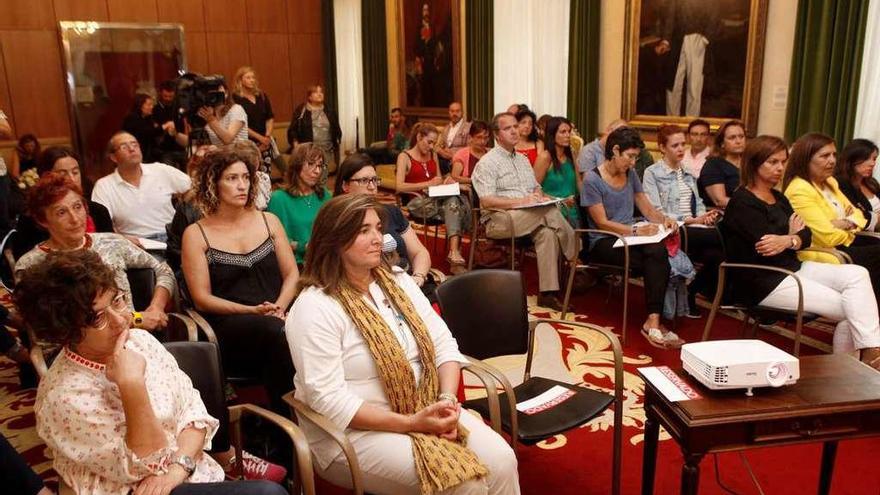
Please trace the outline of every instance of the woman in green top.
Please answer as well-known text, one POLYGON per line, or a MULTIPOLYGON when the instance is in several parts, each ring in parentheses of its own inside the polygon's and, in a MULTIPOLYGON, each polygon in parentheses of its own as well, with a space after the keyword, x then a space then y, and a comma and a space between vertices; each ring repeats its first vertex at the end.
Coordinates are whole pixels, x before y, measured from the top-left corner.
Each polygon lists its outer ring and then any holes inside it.
POLYGON ((581 185, 578 181, 574 165, 573 153, 570 145, 571 139, 572 125, 568 120, 562 117, 552 117, 547 121, 544 138, 545 147, 540 153, 534 165, 534 173, 545 194, 552 196, 569 199, 560 204, 562 214, 574 228, 578 228, 581 222, 577 202, 581 185))
POLYGON ((299 144, 294 150, 290 163, 285 174, 285 189, 276 190, 272 195, 268 205, 268 210, 279 218, 285 230, 298 264, 302 264, 315 217, 323 204, 331 199, 331 194, 325 189, 321 178, 325 165, 323 149, 311 143, 299 144))

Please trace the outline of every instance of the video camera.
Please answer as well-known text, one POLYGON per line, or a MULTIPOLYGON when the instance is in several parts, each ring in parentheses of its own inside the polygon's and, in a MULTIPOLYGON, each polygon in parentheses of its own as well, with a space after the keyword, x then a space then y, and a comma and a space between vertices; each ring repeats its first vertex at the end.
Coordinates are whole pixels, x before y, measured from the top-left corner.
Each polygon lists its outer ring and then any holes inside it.
POLYGON ((177 81, 176 99, 175 106, 181 114, 185 116, 191 127, 195 130, 203 129, 207 123, 197 112, 203 107, 214 107, 221 104, 225 101, 226 96, 219 88, 226 87, 225 78, 221 75, 213 75, 203 76, 197 73, 190 72, 179 77, 177 81))

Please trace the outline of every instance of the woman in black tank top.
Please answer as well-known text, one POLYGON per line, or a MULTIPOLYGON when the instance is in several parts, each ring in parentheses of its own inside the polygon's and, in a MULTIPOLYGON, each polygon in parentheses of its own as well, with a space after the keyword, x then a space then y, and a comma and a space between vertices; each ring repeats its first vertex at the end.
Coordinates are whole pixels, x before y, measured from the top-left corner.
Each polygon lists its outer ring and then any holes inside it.
POLYGON ((185 230, 182 242, 182 268, 194 306, 211 324, 218 338, 225 372, 231 376, 259 377, 267 388, 273 409, 279 412, 286 411, 281 396, 292 389, 293 367, 284 331, 284 321, 299 275, 293 254, 280 221, 274 215, 256 210, 253 205, 256 192, 256 156, 231 146, 206 154, 195 181, 195 199, 205 216, 185 230))

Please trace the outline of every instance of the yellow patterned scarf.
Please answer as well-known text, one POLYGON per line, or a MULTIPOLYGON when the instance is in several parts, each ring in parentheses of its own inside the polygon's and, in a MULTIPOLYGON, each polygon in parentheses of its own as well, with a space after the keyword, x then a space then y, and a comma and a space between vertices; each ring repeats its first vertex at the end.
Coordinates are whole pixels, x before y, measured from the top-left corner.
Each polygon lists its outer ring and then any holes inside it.
MULTIPOLYGON (((435 350, 424 322, 418 314, 409 298, 397 284, 390 272, 383 268, 373 270, 376 281, 390 302, 404 317, 416 341, 422 366, 422 376, 417 388, 413 371, 397 338, 377 311, 365 302, 362 294, 349 286, 343 284, 338 300, 362 334, 376 363, 385 393, 394 412, 401 414, 410 415, 436 402, 439 391, 439 379, 435 361, 435 350)), ((430 494, 448 489, 468 480, 485 476, 488 472, 473 452, 466 447, 467 431, 460 423, 458 427, 459 436, 456 442, 443 439, 435 435, 411 432, 414 458, 422 493, 430 494)))

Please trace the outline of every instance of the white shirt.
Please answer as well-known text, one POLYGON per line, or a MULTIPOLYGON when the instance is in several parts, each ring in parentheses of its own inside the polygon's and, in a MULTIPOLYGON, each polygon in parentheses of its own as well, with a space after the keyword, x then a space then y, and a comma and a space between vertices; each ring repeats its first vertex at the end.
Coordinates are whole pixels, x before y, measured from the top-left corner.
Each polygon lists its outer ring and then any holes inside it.
MULTIPOLYGON (((337 301, 319 289, 310 286, 299 295, 288 316, 285 329, 296 372, 294 379, 295 397, 326 417, 353 439, 370 432, 347 428, 364 401, 383 410, 391 410, 372 356, 361 333, 337 301)), ((450 361, 466 362, 448 328, 408 274, 395 267, 395 279, 410 299, 426 325, 434 346, 437 366, 450 361)), ((373 283, 369 288, 372 297, 363 296, 366 302, 379 313, 398 338, 417 380, 421 377, 421 363, 416 342, 405 322, 401 325, 394 310, 384 304, 385 296, 377 284, 373 283)), ((342 451, 335 442, 304 419, 300 423, 308 439, 312 452, 320 466, 325 469, 342 451)))
POLYGON ((165 233, 165 225, 171 222, 174 215, 174 208, 171 201, 172 195, 188 191, 192 185, 189 176, 175 168, 161 163, 141 164, 142 174, 139 188, 127 182, 116 171, 98 180, 95 185, 92 194, 92 200, 105 206, 108 210, 118 233, 140 237, 147 237, 165 233))
MULTIPOLYGON (((234 141, 248 141, 248 122, 247 115, 242 106, 238 104, 234 104, 224 116, 219 118, 219 122, 222 127, 228 129, 231 123, 235 121, 239 121, 243 124, 236 134, 234 141)), ((211 144, 219 146, 225 144, 217 135, 211 126, 206 126, 205 128, 209 137, 211 144)))
POLYGON ((872 213, 870 223, 866 226, 865 231, 874 231, 878 223, 878 217, 880 217, 880 199, 878 196, 874 196, 868 200, 872 208, 872 213))
POLYGON ((454 125, 450 122, 450 126, 446 136, 446 147, 451 148, 454 140, 464 122, 464 118, 462 118, 454 125))

